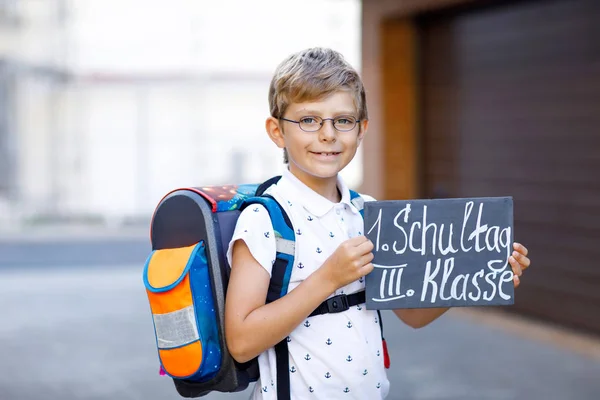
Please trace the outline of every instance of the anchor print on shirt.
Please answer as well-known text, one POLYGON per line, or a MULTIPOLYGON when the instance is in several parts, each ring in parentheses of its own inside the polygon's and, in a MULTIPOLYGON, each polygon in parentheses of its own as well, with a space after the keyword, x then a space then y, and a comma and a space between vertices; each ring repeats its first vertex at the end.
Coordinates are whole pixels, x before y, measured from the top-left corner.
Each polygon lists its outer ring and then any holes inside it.
POLYGON ((353 360, 351 356, 349 355, 346 359, 347 362, 351 362, 353 360))
POLYGON ((295 367, 296 366, 292 366, 290 369, 291 374, 292 373, 295 373, 297 371, 295 367))
POLYGON ((299 262, 301 263, 298 263, 297 267, 300 269, 303 269, 304 267, 303 263, 299 262))
POLYGON ((380 356, 380 352, 381 351, 377 350, 377 356, 380 356))
POLYGON ((292 341, 290 336, 287 337, 287 342, 290 343, 292 341))
POLYGON ((363 375, 367 375, 368 374, 368 370, 366 368, 363 372, 363 375))
POLYGON ((378 321, 378 319, 376 316, 375 318, 375 322, 377 325, 378 321))
POLYGON ((328 371, 324 376, 326 376, 324 377, 328 379, 331 378, 331 375, 328 371))
POLYGON ((305 321, 304 326, 308 328, 309 326, 310 328, 310 324, 311 325, 309 321, 307 321, 309 320, 305 321))
POLYGON ((331 345, 333 343, 329 337, 325 343, 328 345, 331 345))
POLYGON ((309 386, 309 392, 312 393, 314 392, 314 390, 312 386, 309 386))
POLYGON ((313 221, 313 218, 309 215, 308 217, 307 215, 307 220, 309 221, 313 221))
POLYGON ((331 231, 329 234, 329 237, 334 238, 335 236, 331 231))
POLYGON ((304 359, 308 361, 311 360, 311 356, 307 353, 304 357, 304 359))
POLYGON ((263 386, 262 388, 263 392, 267 392, 267 386, 263 386))
POLYGON ((379 382, 376 387, 377 387, 378 390, 381 386, 381 385, 379 382))
POLYGON ((255 212, 259 212, 259 208, 257 207, 252 210, 255 212))
POLYGON ((298 235, 302 235, 302 233, 300 229, 297 229, 296 234, 298 235))
POLYGON ((288 200, 287 202, 289 206, 292 206, 292 203, 288 200))
POLYGON ((349 393, 350 391, 350 390, 347 386, 344 390, 344 393, 349 393))
POLYGON ((360 277, 359 280, 360 283, 363 283, 364 281, 364 277, 360 277))
POLYGON ((322 250, 318 247, 316 250, 316 251, 318 254, 322 253, 322 250))
POLYGON ((357 310, 359 311, 363 310, 362 309, 361 305, 357 305, 357 310))
POLYGON ((351 322, 350 321, 347 323, 347 327, 349 328, 353 328, 351 327, 353 326, 351 322))

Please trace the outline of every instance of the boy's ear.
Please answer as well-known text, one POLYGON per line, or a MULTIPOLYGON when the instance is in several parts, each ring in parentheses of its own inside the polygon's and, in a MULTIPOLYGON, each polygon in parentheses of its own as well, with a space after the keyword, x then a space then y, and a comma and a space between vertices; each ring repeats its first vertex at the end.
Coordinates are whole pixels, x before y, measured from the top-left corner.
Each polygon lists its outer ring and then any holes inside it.
POLYGON ((280 121, 273 117, 269 117, 266 121, 266 129, 267 133, 273 142, 280 148, 285 148, 285 145, 283 136, 283 132, 280 126, 280 121))
POLYGON ((358 138, 359 145, 361 143, 368 129, 368 120, 364 120, 360 122, 360 128, 358 138))

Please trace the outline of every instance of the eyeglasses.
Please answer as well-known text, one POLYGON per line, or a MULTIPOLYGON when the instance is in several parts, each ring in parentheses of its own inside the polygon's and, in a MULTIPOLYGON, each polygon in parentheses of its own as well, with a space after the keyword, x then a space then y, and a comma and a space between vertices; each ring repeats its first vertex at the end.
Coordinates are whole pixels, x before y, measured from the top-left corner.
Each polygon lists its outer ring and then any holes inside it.
POLYGON ((280 119, 289 122, 298 124, 301 130, 308 132, 315 132, 321 129, 321 128, 327 120, 331 120, 336 131, 345 132, 353 130, 360 121, 351 116, 340 116, 333 118, 325 118, 325 119, 315 116, 306 116, 297 121, 280 117, 280 119))

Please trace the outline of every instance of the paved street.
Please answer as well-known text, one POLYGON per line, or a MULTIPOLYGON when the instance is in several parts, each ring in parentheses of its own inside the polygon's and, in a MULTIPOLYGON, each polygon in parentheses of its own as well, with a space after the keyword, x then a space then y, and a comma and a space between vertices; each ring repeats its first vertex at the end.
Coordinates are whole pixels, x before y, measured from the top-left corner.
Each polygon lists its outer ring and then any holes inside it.
MULTIPOLYGON (((135 400, 166 400, 179 398, 169 378, 159 376, 152 325, 141 277, 141 270, 147 251, 146 238, 115 241, 105 239, 101 242, 63 240, 53 244, 30 242, 26 245, 0 242, 0 304, 2 308, 0 327, 0 400, 135 400)), ((517 399, 600 400, 600 359, 543 342, 526 339, 521 335, 450 312, 435 323, 421 330, 411 330, 401 325, 391 313, 385 313, 385 327, 392 360, 389 376, 392 383, 390 399, 431 400, 510 400, 517 399)), ((208 395, 208 399, 246 399, 250 393, 208 395)))

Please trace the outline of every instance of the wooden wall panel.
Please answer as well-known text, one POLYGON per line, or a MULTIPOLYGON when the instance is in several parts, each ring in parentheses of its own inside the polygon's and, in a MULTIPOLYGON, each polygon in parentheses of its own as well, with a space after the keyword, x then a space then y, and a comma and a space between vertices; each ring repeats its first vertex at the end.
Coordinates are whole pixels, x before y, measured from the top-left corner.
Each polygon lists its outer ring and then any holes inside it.
POLYGON ((424 166, 423 170, 424 194, 430 197, 513 196, 515 204, 515 238, 529 247, 535 265, 523 279, 523 288, 516 292, 516 304, 512 309, 572 326, 600 333, 600 39, 600 2, 596 0, 535 0, 504 3, 490 7, 431 14, 420 19, 423 72, 423 102, 424 166))
POLYGON ((417 56, 416 47, 417 32, 413 22, 409 20, 392 20, 382 24, 382 63, 384 95, 383 102, 383 120, 385 128, 382 139, 383 143, 382 150, 385 168, 384 183, 384 199, 401 199, 416 198, 418 191, 418 161, 419 150, 417 146, 418 129, 417 90, 418 81, 416 60, 417 56))
POLYGON ((384 73, 390 73, 385 71, 383 63, 386 56, 384 52, 382 43, 385 33, 382 27, 385 21, 392 19, 401 23, 403 18, 412 18, 414 14, 427 10, 464 4, 481 2, 483 0, 365 0, 360 3, 362 7, 361 36, 361 50, 362 54, 361 67, 361 73, 367 92, 367 99, 369 110, 369 137, 363 143, 364 160, 363 165, 364 176, 360 190, 379 198, 384 198, 388 196, 385 186, 386 169, 385 160, 382 156, 385 146, 384 142, 387 134, 387 127, 384 118, 384 94, 387 88, 384 84, 384 73))

